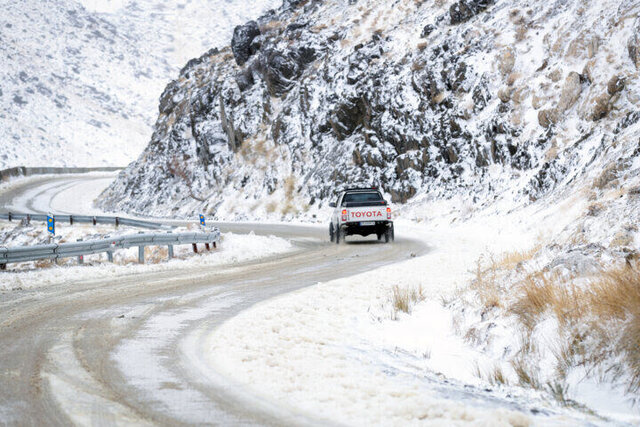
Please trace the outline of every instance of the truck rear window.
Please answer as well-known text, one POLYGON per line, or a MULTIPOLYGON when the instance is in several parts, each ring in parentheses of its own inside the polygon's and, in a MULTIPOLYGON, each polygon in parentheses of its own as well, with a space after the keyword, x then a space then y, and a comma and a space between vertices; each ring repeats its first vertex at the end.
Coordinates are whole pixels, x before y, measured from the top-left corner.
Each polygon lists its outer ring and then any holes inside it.
POLYGON ((347 193, 344 198, 344 202, 349 203, 372 202, 382 202, 383 200, 382 196, 377 192, 360 192, 356 193, 347 193))

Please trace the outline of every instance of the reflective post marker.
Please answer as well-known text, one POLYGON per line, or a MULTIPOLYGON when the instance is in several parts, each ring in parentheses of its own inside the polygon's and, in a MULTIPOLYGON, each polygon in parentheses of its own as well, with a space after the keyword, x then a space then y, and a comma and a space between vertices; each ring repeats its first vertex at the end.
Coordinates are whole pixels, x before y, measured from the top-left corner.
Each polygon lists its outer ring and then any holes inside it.
POLYGON ((53 236, 55 236, 55 219, 52 213, 48 213, 47 216, 47 229, 49 233, 49 239, 51 243, 51 241, 53 236))
POLYGON ((205 216, 202 214, 200 214, 199 217, 201 229, 204 231, 206 227, 206 225, 205 216))

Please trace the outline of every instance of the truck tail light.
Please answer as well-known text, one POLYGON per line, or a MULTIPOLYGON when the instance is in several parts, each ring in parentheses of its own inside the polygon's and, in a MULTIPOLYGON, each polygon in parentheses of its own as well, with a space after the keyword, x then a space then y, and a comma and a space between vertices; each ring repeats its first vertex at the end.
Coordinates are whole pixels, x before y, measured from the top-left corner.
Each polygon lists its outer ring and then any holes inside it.
POLYGON ((347 210, 345 209, 343 210, 342 211, 342 221, 347 221, 347 210))
POLYGON ((391 218, 391 208, 389 207, 387 207, 387 219, 390 220, 391 218))

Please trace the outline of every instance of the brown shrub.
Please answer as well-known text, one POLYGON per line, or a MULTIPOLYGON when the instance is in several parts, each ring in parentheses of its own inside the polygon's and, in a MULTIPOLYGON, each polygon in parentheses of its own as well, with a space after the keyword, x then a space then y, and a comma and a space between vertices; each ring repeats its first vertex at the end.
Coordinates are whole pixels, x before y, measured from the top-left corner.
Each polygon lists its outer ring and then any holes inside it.
POLYGON ((392 299, 394 311, 397 312, 411 313, 412 307, 417 303, 424 300, 425 298, 422 287, 414 288, 401 288, 397 285, 392 288, 393 294, 392 299))

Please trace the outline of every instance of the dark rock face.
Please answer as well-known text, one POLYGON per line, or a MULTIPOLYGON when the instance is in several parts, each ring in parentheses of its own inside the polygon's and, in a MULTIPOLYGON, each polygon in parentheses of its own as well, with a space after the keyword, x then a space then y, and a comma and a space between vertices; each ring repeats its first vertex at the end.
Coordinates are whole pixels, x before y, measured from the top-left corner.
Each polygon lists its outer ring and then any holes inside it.
POLYGON ((255 52, 252 48, 252 43, 256 37, 260 36, 260 30, 257 23, 255 21, 251 21, 244 25, 237 26, 234 30, 231 46, 236 63, 242 67, 255 52))
POLYGON ((243 92, 247 90, 253 86, 255 82, 253 74, 250 70, 244 70, 236 75, 235 79, 239 89, 243 92))
POLYGON ((159 110, 161 114, 166 114, 171 112, 175 106, 174 98, 178 93, 180 89, 177 81, 173 81, 166 87, 162 94, 160 98, 159 105, 159 110))
POLYGON ((260 70, 262 75, 271 95, 275 97, 279 97, 289 91, 295 82, 294 81, 299 77, 301 69, 299 63, 294 60, 291 55, 287 55, 277 51, 269 51, 264 53, 261 59, 260 70))
POLYGON ((636 68, 640 69, 640 18, 637 18, 634 25, 632 34, 628 42, 627 47, 629 56, 636 68))
POLYGON ((425 25, 421 33, 421 37, 424 38, 428 37, 436 28, 434 25, 430 24, 426 25, 425 25))
POLYGON ((467 21, 490 6, 495 0, 461 0, 451 6, 449 12, 451 25, 459 24, 467 21))

